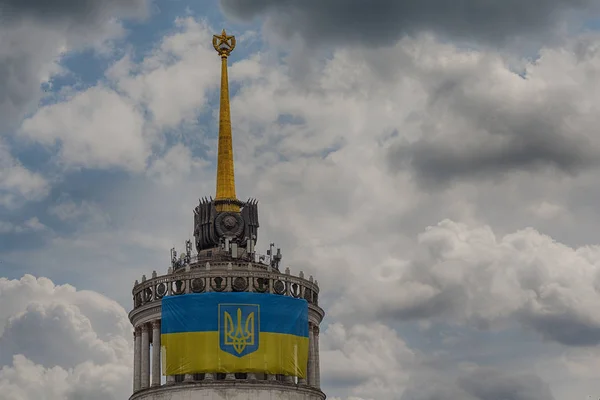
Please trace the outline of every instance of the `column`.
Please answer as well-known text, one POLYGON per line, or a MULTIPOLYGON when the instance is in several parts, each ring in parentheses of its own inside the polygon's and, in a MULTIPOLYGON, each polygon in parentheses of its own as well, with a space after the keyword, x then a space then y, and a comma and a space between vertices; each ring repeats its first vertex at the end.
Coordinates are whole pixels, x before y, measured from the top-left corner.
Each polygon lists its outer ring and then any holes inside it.
POLYGON ((166 384, 174 384, 175 382, 175 376, 173 375, 167 375, 166 378, 166 384))
POLYGON ((194 378, 193 374, 184 374, 184 382, 190 382, 194 380, 194 378))
POLYGON ((313 324, 309 322, 309 353, 308 360, 307 373, 308 385, 315 386, 315 369, 314 364, 315 358, 314 335, 313 324))
POLYGON ((149 331, 149 327, 147 323, 141 326, 142 332, 141 336, 142 340, 141 347, 141 389, 149 388, 150 368, 150 350, 149 331))
POLYGON ((133 390, 134 392, 138 391, 141 387, 141 330, 138 328, 134 328, 134 361, 133 384, 133 390))
POLYGON ((314 364, 315 386, 316 388, 320 388, 320 371, 319 348, 319 337, 320 329, 318 325, 314 325, 314 339, 315 357, 314 364))
POLYGON ((152 334, 152 386, 160 386, 161 382, 161 340, 160 319, 152 322, 153 333, 152 334))

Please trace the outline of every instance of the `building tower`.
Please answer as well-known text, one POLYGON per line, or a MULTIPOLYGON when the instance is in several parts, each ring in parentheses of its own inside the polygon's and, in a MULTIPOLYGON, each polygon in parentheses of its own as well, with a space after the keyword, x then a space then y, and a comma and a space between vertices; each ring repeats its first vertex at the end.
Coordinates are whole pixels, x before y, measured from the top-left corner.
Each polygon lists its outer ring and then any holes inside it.
MULTIPOLYGON (((213 37, 213 46, 221 58, 222 64, 216 193, 215 199, 203 197, 194 211, 194 233, 196 254, 192 254, 192 241, 185 242, 185 249, 178 257, 175 249, 171 249, 171 265, 165 275, 158 275, 155 270, 149 279, 143 275, 140 282, 136 281, 133 288, 133 310, 128 314, 134 329, 134 364, 133 393, 129 400, 189 400, 193 399, 262 400, 323 400, 327 397, 320 389, 319 346, 319 325, 325 314, 318 304, 319 286, 312 276, 305 278, 302 271, 298 276, 291 275, 289 268, 280 271, 282 252, 271 243, 266 255, 260 255, 255 250, 259 224, 257 200, 240 201, 236 198, 227 69, 227 59, 235 45, 235 38, 223 32, 213 37), (239 295, 285 303, 294 301, 307 309, 307 316, 301 324, 307 345, 302 347, 308 354, 299 357, 297 347, 293 356, 279 349, 279 357, 291 360, 306 360, 303 376, 255 371, 224 370, 220 368, 210 371, 168 375, 169 366, 165 367, 167 358, 165 328, 167 315, 163 305, 166 301, 217 296, 217 292, 226 296, 239 295)), ((200 339, 188 343, 183 352, 200 358, 203 351, 213 351, 215 346, 204 343, 200 339)))

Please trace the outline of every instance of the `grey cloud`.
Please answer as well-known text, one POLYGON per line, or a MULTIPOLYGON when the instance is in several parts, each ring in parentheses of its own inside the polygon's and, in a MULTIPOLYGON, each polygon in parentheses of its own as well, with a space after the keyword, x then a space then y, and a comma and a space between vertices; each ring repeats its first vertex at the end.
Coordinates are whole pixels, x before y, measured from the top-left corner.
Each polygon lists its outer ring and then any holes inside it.
MULTIPOLYGON (((456 180, 486 178, 496 178, 500 175, 520 170, 538 170, 544 168, 550 168, 563 173, 574 175, 586 168, 597 165, 599 157, 584 142, 579 143, 574 139, 549 135, 546 138, 532 134, 538 127, 532 120, 529 129, 510 132, 503 145, 495 146, 490 143, 482 143, 476 148, 455 148, 450 144, 438 143, 433 140, 424 139, 414 143, 395 147, 389 154, 392 169, 408 168, 414 171, 419 182, 428 188, 442 187, 456 180)), ((461 145, 456 142, 456 147, 461 145)))
POLYGON ((547 383, 543 382, 538 376, 531 374, 505 374, 499 371, 485 368, 482 368, 464 377, 458 379, 458 386, 467 393, 479 400, 507 399, 516 400, 552 400, 554 398, 547 383))
POLYGON ((387 399, 392 398, 403 389, 414 363, 415 355, 396 331, 382 324, 356 325, 348 327, 338 323, 327 325, 321 336, 321 357, 322 384, 333 391, 340 392, 346 391, 360 397, 367 398, 387 399))
POLYGON ((482 53, 475 56, 466 52, 454 52, 455 61, 448 62, 447 54, 427 60, 413 57, 414 72, 422 84, 427 100, 419 121, 420 137, 410 142, 402 138, 389 150, 388 157, 392 170, 407 169, 413 171, 417 181, 427 188, 443 187, 452 182, 467 179, 498 178, 515 171, 535 171, 549 169, 573 176, 586 169, 597 167, 600 160, 600 146, 595 137, 595 81, 589 71, 598 71, 598 55, 595 44, 587 38, 579 38, 563 48, 548 48, 543 50, 540 59, 526 64, 523 76, 513 71, 507 63, 496 55, 482 53))
POLYGON ((0 365, 9 365, 14 354, 22 354, 30 360, 36 363, 47 367, 51 367, 56 365, 67 368, 89 360, 100 363, 106 363, 111 361, 111 349, 99 340, 92 332, 88 319, 78 314, 78 309, 61 304, 42 305, 38 303, 29 305, 26 312, 20 315, 12 317, 6 325, 4 332, 0 339, 0 365), (45 332, 44 336, 40 338, 40 332, 45 332))
MULTIPOLYGON (((468 305, 468 296, 463 287, 457 286, 449 287, 433 296, 425 302, 415 302, 403 308, 397 308, 390 304, 382 307, 378 315, 383 318, 396 318, 402 320, 413 320, 434 318, 440 315, 444 315, 453 314, 462 308, 468 305)), ((425 275, 421 279, 426 280, 425 275)))
POLYGON ((115 302, 95 292, 78 290, 68 285, 57 286, 50 280, 27 275, 19 280, 0 279, 0 338, 0 391, 4 398, 63 400, 68 399, 123 399, 131 393, 131 330, 126 311, 115 302))
POLYGON ((597 322, 584 315, 575 311, 568 313, 564 313, 553 311, 544 313, 528 311, 522 313, 518 317, 524 324, 541 333, 545 339, 552 340, 570 346, 581 346, 583 347, 600 345, 600 327, 597 322))
POLYGON ((111 26, 111 18, 144 17, 147 12, 148 0, 115 0, 101 1, 87 0, 83 1, 71 0, 38 1, 32 0, 0 0, 0 36, 2 40, 0 44, 0 128, 14 128, 15 124, 35 106, 42 94, 41 85, 43 77, 51 76, 57 72, 55 62, 59 60, 63 45, 71 49, 100 44, 113 34, 111 26))
POLYGON ((592 0, 535 0, 524 2, 519 0, 493 1, 468 0, 459 2, 439 0, 261 0, 221 0, 221 4, 226 13, 238 18, 249 19, 266 14, 279 32, 289 36, 295 33, 301 34, 308 43, 326 42, 359 42, 376 46, 393 42, 403 35, 425 30, 430 30, 470 40, 481 40, 487 42, 505 42, 510 39, 546 32, 559 22, 575 13, 586 11, 591 15, 598 10, 597 2, 592 0))
MULTIPOLYGON (((600 344, 600 320, 595 313, 595 305, 598 301, 598 293, 593 284, 600 275, 596 263, 600 254, 599 249, 571 248, 529 229, 498 237, 487 227, 471 228, 446 220, 422 233, 412 261, 405 267, 399 267, 398 278, 385 284, 378 282, 376 293, 367 300, 349 299, 344 294, 338 303, 346 302, 347 309, 353 316, 368 312, 381 318, 402 320, 434 320, 468 324, 481 329, 499 330, 516 322, 548 340, 568 346, 585 347, 600 344), (565 264, 571 267, 567 270, 563 269, 565 264)), ((356 283, 353 287, 364 292, 366 283, 356 283)), ((332 307, 332 313, 340 310, 336 307, 332 307)))
POLYGON ((75 24, 83 24, 90 21, 96 22, 100 18, 104 18, 107 16, 113 16, 118 17, 139 15, 146 7, 148 0, 104 0, 100 2, 93 0, 0 0, 0 10, 5 19, 10 19, 30 16, 42 19, 46 21, 53 20, 75 24))
POLYGON ((521 400, 551 400, 555 399, 548 385, 537 376, 532 374, 510 374, 494 369, 481 367, 461 376, 453 382, 429 379, 420 381, 412 381, 403 394, 400 400, 496 400, 500 399, 521 400))

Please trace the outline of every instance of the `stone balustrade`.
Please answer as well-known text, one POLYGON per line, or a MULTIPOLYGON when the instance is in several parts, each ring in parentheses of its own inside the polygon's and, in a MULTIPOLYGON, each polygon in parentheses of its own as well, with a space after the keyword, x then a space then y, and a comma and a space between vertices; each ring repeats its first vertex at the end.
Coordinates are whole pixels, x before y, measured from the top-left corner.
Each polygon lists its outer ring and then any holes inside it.
POLYGON ((134 315, 136 309, 153 302, 159 302, 165 295, 178 295, 188 293, 219 292, 249 292, 270 293, 306 299, 310 305, 318 306, 318 296, 319 290, 317 282, 310 277, 308 280, 303 278, 303 273, 298 277, 292 276, 287 268, 286 273, 270 269, 264 270, 261 264, 247 262, 243 263, 222 262, 212 263, 207 263, 203 265, 179 270, 173 273, 148 279, 142 278, 142 282, 135 285, 133 289, 134 315))

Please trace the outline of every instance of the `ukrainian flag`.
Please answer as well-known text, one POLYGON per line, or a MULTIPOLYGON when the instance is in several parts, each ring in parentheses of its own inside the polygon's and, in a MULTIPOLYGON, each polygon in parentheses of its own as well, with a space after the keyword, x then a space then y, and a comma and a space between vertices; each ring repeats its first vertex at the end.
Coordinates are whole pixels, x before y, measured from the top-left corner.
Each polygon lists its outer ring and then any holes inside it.
POLYGON ((305 300, 279 295, 242 292, 244 293, 214 293, 192 294, 163 297, 162 304, 161 339, 163 359, 163 374, 168 375, 216 372, 227 373, 245 372, 290 375, 305 378, 308 358, 308 304, 305 300))

